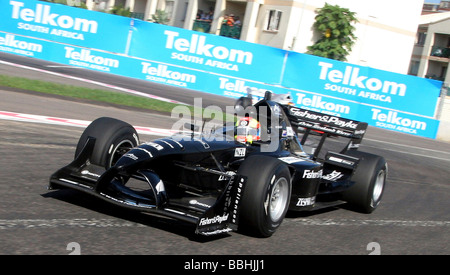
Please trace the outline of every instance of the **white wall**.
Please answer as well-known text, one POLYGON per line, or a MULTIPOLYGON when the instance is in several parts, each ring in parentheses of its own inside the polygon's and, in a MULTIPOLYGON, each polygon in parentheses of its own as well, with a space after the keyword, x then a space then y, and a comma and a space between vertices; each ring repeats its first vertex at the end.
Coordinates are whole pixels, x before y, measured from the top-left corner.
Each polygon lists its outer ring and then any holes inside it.
POLYGON ((284 27, 277 36, 267 34, 263 30, 255 42, 271 46, 289 49, 299 52, 307 52, 307 46, 313 45, 314 41, 312 25, 315 21, 315 10, 324 6, 325 2, 332 5, 338 5, 357 13, 356 16, 359 21, 356 25, 355 33, 358 38, 351 53, 347 58, 349 62, 356 64, 399 73, 407 73, 414 44, 415 37, 424 0, 313 0, 279 1, 267 1, 273 5, 265 5, 266 9, 276 7, 287 12, 283 20, 284 27), (281 34, 286 30, 287 34, 281 34))
POLYGON ((437 139, 445 141, 450 142, 450 96, 447 96, 445 99, 440 120, 440 125, 439 130, 437 135, 437 139))

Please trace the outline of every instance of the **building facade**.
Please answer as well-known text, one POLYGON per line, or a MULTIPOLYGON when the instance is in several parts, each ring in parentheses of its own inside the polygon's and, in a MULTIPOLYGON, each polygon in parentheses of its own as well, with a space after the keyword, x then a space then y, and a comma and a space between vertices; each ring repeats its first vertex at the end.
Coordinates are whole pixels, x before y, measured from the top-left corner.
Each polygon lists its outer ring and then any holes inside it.
POLYGON ((399 73, 407 74, 409 66, 418 24, 423 4, 423 0, 311 0, 253 0, 247 1, 235 0, 85 0, 88 8, 94 10, 107 10, 119 5, 129 8, 135 17, 148 21, 157 10, 165 11, 170 19, 169 25, 186 29, 227 36, 246 41, 303 53, 307 51, 307 47, 313 44, 320 37, 312 28, 315 18, 317 9, 323 7, 325 2, 347 8, 356 13, 358 20, 355 33, 358 38, 347 60, 351 63, 399 73), (236 22, 231 25, 227 19, 232 16, 236 22))
POLYGON ((445 82, 447 86, 450 84, 450 70, 448 70, 450 59, 450 12, 443 12, 439 13, 430 13, 422 16, 419 26, 410 66, 409 74, 438 80, 445 82))

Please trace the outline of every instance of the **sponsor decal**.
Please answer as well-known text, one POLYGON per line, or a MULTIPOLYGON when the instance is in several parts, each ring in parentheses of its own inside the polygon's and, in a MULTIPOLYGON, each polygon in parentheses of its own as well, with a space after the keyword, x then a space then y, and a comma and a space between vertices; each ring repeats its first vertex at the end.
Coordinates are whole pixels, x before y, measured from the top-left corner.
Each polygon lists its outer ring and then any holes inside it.
POLYGON ((100 178, 100 175, 93 173, 87 170, 82 170, 81 173, 83 175, 87 175, 95 177, 100 178))
POLYGON ((239 79, 231 80, 225 77, 219 77, 220 84, 219 85, 219 89, 223 91, 223 95, 232 97, 237 98, 248 95, 250 90, 255 104, 258 101, 263 98, 265 93, 268 89, 267 87, 263 88, 252 87, 247 85, 246 81, 239 79))
POLYGON ((220 223, 225 222, 228 220, 229 214, 225 214, 221 216, 219 215, 216 216, 211 218, 202 218, 199 223, 200 226, 215 224, 222 224, 220 223))
POLYGON ((167 65, 159 64, 153 67, 152 63, 142 62, 142 73, 146 75, 146 79, 152 81, 184 87, 187 87, 187 83, 196 83, 196 76, 192 74, 182 73, 177 71, 169 70, 169 67, 167 65))
POLYGON ((91 50, 85 49, 80 49, 78 50, 72 47, 64 46, 65 52, 65 58, 70 59, 69 64, 76 66, 84 67, 94 69, 100 70, 106 72, 110 72, 112 68, 118 68, 120 64, 118 60, 91 54, 91 50))
POLYGON ((239 49, 232 49, 225 46, 211 44, 207 43, 207 35, 191 34, 189 39, 180 37, 180 33, 175 31, 167 30, 163 32, 167 40, 164 48, 177 51, 172 53, 171 58, 177 60, 195 63, 222 69, 233 71, 239 71, 239 64, 251 65, 253 61, 253 54, 239 49))
MULTIPOLYGON (((369 78, 368 76, 360 75, 360 70, 358 67, 346 66, 345 71, 333 69, 333 63, 322 62, 317 63, 321 68, 319 79, 323 80, 327 80, 333 83, 345 85, 353 87, 352 89, 336 86, 336 89, 342 89, 339 91, 349 94, 356 95, 356 89, 353 88, 366 89, 370 91, 357 96, 372 97, 371 92, 384 94, 385 95, 406 96, 407 86, 408 85, 385 80, 384 81, 377 78, 369 78)), ((374 99, 381 100, 382 97, 374 95, 374 99)), ((383 97, 382 101, 387 101, 387 97, 383 97)))
POLYGON ((233 229, 229 228, 225 228, 223 229, 218 229, 213 231, 207 232, 201 232, 202 235, 208 236, 212 235, 216 235, 229 232, 233 231, 233 229))
MULTIPOLYGON (((230 181, 225 191, 225 202, 223 210, 225 213, 228 212, 231 214, 230 221, 232 223, 237 224, 239 209, 240 202, 243 194, 245 179, 241 177, 236 178, 234 176, 230 181), (234 193, 233 188, 236 184, 237 186, 234 193)), ((228 214, 226 214, 227 216, 228 218, 228 214)))
POLYGON ((203 203, 200 202, 196 200, 191 200, 190 199, 189 204, 194 205, 202 206, 203 207, 208 208, 212 207, 210 205, 203 203))
POLYGON ((379 127, 409 133, 413 134, 417 134, 418 129, 419 130, 423 131, 427 129, 427 123, 423 121, 417 120, 412 119, 400 116, 398 112, 392 111, 383 111, 379 109, 372 108, 372 119, 376 121, 375 125, 379 127))
POLYGON ((355 164, 355 162, 351 161, 336 157, 332 156, 331 156, 327 159, 330 161, 343 164, 351 166, 354 166, 355 164))
POLYGON ((312 113, 311 113, 307 110, 303 110, 296 108, 290 108, 289 110, 290 114, 299 118, 314 120, 315 121, 333 125, 340 127, 353 129, 357 129, 358 123, 354 121, 341 119, 341 118, 324 114, 312 113))
POLYGON ((350 107, 347 105, 337 104, 337 103, 325 101, 322 96, 317 95, 307 96, 307 94, 297 93, 297 105, 311 109, 313 111, 321 112, 325 112, 328 114, 334 115, 349 114, 350 112, 350 107))
POLYGON ((303 176, 301 176, 305 179, 314 179, 321 178, 322 176, 323 170, 316 171, 307 169, 303 171, 303 176))
POLYGON ((245 157, 246 153, 246 148, 237 148, 236 147, 234 156, 237 157, 245 157))
POLYGON ((18 28, 34 32, 43 33, 80 40, 84 40, 84 33, 96 34, 98 29, 98 23, 97 21, 74 17, 66 14, 60 14, 52 12, 50 5, 40 4, 42 3, 37 4, 32 8, 25 8, 25 4, 23 2, 15 1, 10 1, 9 3, 12 7, 12 11, 11 18, 17 20, 22 20, 18 24, 18 28))
POLYGON ((218 181, 224 181, 228 179, 231 179, 231 181, 236 174, 234 171, 227 171, 224 173, 227 173, 225 174, 229 176, 221 175, 220 174, 218 181))
POLYGON ((139 159, 140 158, 135 155, 131 153, 127 153, 129 154, 126 154, 122 157, 126 157, 131 159, 135 161, 139 159))
POLYGON ((315 197, 302 198, 298 198, 298 202, 297 202, 296 206, 301 207, 314 205, 315 203, 315 201, 316 197, 314 196, 315 197))
POLYGON ((235 224, 237 223, 238 215, 238 211, 239 207, 243 192, 244 184, 244 178, 240 178, 239 182, 237 183, 238 185, 237 192, 236 190, 236 195, 234 203, 234 207, 232 209, 232 213, 231 222, 235 224))
POLYGON ((15 35, 10 34, 6 34, 5 37, 0 37, 0 50, 6 52, 34 57, 35 52, 36 53, 41 53, 43 50, 43 46, 40 44, 28 42, 18 39, 17 39, 15 35))
POLYGON ((335 170, 329 174, 323 176, 322 179, 328 180, 331 181, 336 181, 344 176, 345 175, 341 172, 335 170))
POLYGON ((298 162, 302 162, 306 160, 300 158, 289 156, 290 157, 285 157, 277 158, 280 160, 284 162, 289 164, 298 162))

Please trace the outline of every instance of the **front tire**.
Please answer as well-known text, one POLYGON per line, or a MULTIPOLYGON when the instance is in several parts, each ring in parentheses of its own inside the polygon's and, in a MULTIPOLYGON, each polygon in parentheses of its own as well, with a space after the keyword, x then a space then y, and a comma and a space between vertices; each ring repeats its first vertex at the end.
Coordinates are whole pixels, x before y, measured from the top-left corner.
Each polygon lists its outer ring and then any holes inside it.
POLYGON ((248 157, 237 171, 239 175, 247 177, 247 181, 244 190, 243 196, 241 200, 241 205, 239 217, 239 228, 252 234, 263 237, 268 237, 272 235, 282 223, 288 209, 291 192, 291 174, 286 164, 272 157, 262 156, 256 156, 248 157))
POLYGON ((139 144, 139 138, 137 133, 133 126, 123 121, 107 117, 102 117, 93 121, 85 130, 79 140, 75 153, 75 158, 79 155, 86 144, 88 137, 92 137, 96 139, 95 145, 91 157, 90 162, 93 164, 104 167, 108 169, 114 165, 120 157, 124 155, 128 151, 139 144))

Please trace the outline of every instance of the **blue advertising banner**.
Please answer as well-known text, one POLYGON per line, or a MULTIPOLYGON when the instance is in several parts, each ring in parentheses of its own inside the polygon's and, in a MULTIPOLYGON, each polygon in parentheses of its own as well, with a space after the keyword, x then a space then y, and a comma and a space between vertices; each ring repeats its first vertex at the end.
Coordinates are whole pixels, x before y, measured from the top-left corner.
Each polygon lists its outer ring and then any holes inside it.
POLYGON ((8 53, 14 54, 31 57, 42 59, 47 59, 50 49, 54 43, 46 41, 15 35, 10 33, 0 32, 0 51, 8 53))
POLYGON ((0 8, 0 51, 103 72, 235 98, 247 95, 249 89, 255 97, 262 97, 267 89, 277 94, 290 93, 297 107, 366 122, 373 126, 431 138, 436 138, 439 121, 433 120, 442 82, 389 72, 309 55, 292 52, 233 39, 156 24, 133 19, 34 0, 1 0, 0 8))
POLYGON ((303 91, 293 93, 294 102, 296 102, 296 106, 306 109, 323 113, 342 117, 355 120, 367 122, 369 125, 390 130, 432 138, 436 137, 439 121, 429 117, 413 114, 407 112, 397 111, 387 108, 365 105, 355 102, 316 94, 312 94, 308 92, 303 91))
POLYGON ((131 19, 129 18, 93 11, 40 1, 30 0, 2 0, 0 6, 0 30, 14 34, 35 37, 66 44, 82 46, 90 48, 94 48, 117 53, 124 53, 126 48, 130 26, 131 19))
POLYGON ((281 70, 285 58, 286 52, 280 49, 209 34, 191 31, 183 29, 156 24, 152 24, 139 20, 135 20, 134 25, 130 50, 128 53, 130 56, 182 66, 216 74, 231 76, 267 83, 276 84, 281 82, 281 70))
POLYGON ((420 136, 434 139, 436 137, 439 126, 439 121, 431 118, 390 110, 380 108, 372 107, 371 108, 359 113, 358 116, 358 120, 366 122, 370 125, 386 129, 420 136))
POLYGON ((283 86, 288 87, 294 99, 296 106, 311 110, 366 122, 370 125, 386 129, 432 138, 436 137, 439 121, 433 119, 442 83, 438 81, 394 73, 323 58, 299 53, 290 53, 286 65, 283 81, 283 86))
POLYGON ((129 77, 190 89, 204 91, 211 82, 209 80, 210 74, 206 72, 201 72, 178 66, 170 65, 164 63, 151 61, 114 54, 98 50, 75 46, 49 42, 49 41, 26 37, 0 32, 0 51, 26 56, 33 57, 61 64, 89 69, 129 77))
POLYGON ((435 113, 435 108, 439 95, 442 83, 438 81, 394 73, 356 65, 309 55, 291 52, 287 61, 283 81, 283 86, 347 100, 370 106, 377 106, 426 116, 433 117, 435 113))

